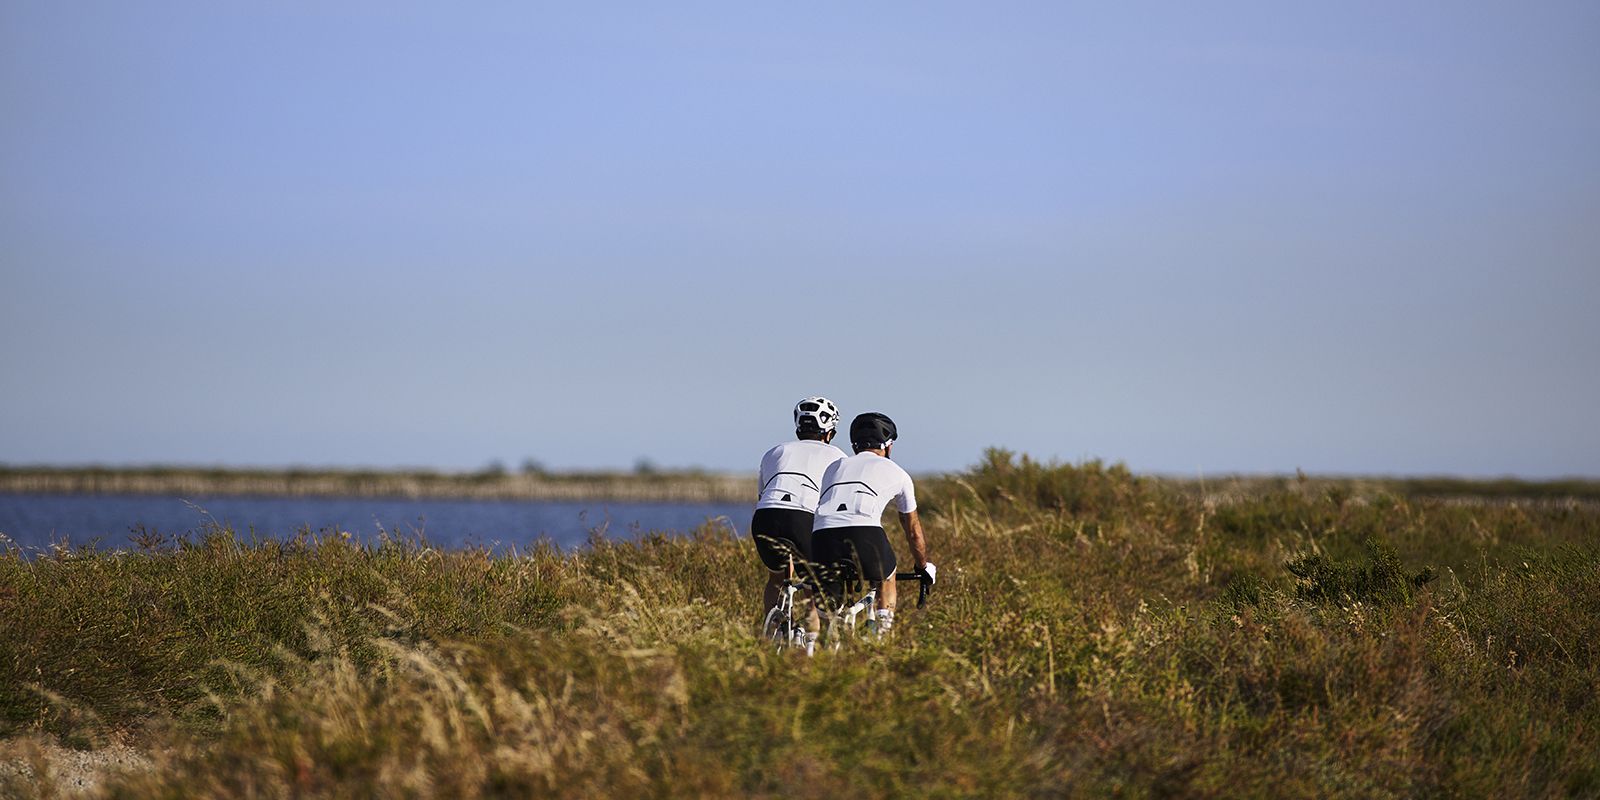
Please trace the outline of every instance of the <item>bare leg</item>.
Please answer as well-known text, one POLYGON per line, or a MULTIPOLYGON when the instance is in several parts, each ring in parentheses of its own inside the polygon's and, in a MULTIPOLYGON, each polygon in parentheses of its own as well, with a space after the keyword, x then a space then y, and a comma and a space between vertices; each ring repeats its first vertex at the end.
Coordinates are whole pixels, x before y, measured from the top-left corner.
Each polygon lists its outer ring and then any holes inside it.
POLYGON ((878 595, 879 599, 878 608, 891 611, 895 610, 897 598, 896 582, 892 573, 880 584, 875 585, 879 588, 878 595))
POLYGON ((781 588, 786 579, 786 573, 782 571, 770 571, 764 590, 763 605, 761 612, 763 619, 769 610, 778 604, 780 596, 781 588))
POLYGON ((808 631, 814 634, 820 632, 820 615, 818 610, 817 599, 814 592, 805 591, 806 617, 806 627, 808 631))

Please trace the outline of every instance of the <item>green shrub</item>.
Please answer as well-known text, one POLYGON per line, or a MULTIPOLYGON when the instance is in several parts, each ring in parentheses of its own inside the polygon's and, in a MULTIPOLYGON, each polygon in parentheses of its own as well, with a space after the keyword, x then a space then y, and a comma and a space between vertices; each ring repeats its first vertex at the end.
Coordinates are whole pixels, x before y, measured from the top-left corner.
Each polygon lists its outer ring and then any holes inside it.
POLYGON ((1320 554, 1306 555, 1289 562, 1285 567, 1301 581, 1296 587, 1296 596, 1310 601, 1365 602, 1380 604, 1408 604, 1416 591, 1436 577, 1431 567, 1412 574, 1405 569, 1393 548, 1374 538, 1368 538, 1363 543, 1365 558, 1358 561, 1339 561, 1320 554))

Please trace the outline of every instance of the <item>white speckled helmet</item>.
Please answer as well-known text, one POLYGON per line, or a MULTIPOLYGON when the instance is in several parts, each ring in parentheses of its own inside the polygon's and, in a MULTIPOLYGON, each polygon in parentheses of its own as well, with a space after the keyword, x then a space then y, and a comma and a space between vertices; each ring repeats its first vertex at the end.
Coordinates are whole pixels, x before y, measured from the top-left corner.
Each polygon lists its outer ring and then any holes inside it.
POLYGON ((821 396, 812 396, 801 400, 794 408, 794 418, 797 433, 818 433, 825 434, 835 431, 839 416, 838 407, 830 400, 821 396))

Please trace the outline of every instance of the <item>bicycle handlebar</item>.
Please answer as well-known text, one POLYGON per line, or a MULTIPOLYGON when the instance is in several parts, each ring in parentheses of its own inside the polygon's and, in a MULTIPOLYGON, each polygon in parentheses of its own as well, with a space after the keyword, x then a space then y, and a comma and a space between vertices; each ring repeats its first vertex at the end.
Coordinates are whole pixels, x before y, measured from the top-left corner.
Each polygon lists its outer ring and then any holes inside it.
POLYGON ((919 608, 924 606, 928 595, 933 584, 933 579, 929 577, 925 571, 919 571, 896 573, 894 577, 898 581, 915 579, 919 581, 919 592, 917 604, 919 608))

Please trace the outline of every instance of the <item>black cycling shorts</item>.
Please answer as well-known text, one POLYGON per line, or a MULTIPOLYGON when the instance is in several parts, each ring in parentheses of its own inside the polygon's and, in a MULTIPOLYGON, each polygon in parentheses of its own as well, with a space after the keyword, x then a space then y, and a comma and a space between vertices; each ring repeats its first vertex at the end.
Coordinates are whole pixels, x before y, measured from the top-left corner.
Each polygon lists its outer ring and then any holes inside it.
POLYGON ((812 545, 814 558, 817 563, 833 569, 838 577, 848 581, 859 574, 859 578, 872 582, 882 581, 894 574, 897 564, 896 557, 883 528, 879 526, 853 526, 818 530, 813 534, 812 545))
POLYGON ((773 508, 755 510, 750 527, 760 558, 770 571, 787 571, 791 553, 796 560, 796 569, 801 570, 812 557, 812 527, 815 516, 810 512, 795 509, 773 508))

